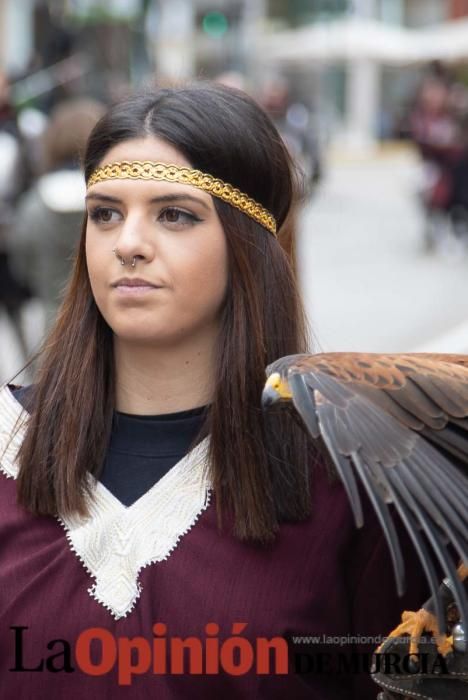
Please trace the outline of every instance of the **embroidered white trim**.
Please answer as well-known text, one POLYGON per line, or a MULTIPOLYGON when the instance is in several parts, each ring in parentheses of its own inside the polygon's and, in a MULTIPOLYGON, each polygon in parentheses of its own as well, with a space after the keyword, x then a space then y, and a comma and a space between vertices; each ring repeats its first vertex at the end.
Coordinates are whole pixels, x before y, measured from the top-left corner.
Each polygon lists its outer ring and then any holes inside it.
MULTIPOLYGON (((139 573, 144 567, 167 559, 185 534, 193 527, 210 502, 211 486, 206 472, 209 435, 166 473, 157 483, 130 506, 125 506, 100 482, 90 475, 94 487, 93 498, 88 501, 90 512, 89 518, 71 517, 56 517, 64 528, 69 545, 95 582, 88 590, 91 596, 109 610, 116 620, 130 614, 143 589, 138 580, 139 573)), ((27 424, 24 420, 17 433, 6 448, 18 416, 27 419, 28 414, 4 383, 0 388, 0 470, 8 477, 16 478, 18 471, 16 456, 25 434, 27 424)))

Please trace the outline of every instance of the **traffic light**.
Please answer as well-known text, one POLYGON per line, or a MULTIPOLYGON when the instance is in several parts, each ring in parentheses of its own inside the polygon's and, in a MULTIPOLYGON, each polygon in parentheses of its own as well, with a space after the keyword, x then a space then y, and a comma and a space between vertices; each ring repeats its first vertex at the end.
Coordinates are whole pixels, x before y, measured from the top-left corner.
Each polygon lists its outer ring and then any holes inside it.
POLYGON ((210 11, 205 14, 202 19, 202 28, 205 33, 212 37, 221 37, 229 30, 229 23, 227 17, 224 13, 216 11, 210 11))

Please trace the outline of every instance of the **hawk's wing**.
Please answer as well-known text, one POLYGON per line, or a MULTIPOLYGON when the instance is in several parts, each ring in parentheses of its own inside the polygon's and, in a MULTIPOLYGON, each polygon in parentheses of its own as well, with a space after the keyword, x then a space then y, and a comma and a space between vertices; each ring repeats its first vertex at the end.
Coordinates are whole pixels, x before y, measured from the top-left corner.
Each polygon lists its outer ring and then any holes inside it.
POLYGON ((387 506, 393 503, 413 541, 437 605, 437 615, 442 629, 443 616, 437 595, 439 583, 433 561, 434 555, 450 582, 465 625, 468 621, 468 604, 448 547, 452 545, 464 562, 468 562, 468 357, 458 356, 360 354, 356 353, 331 353, 318 355, 294 355, 281 358, 267 367, 267 376, 277 371, 289 385, 293 404, 312 437, 323 439, 346 489, 358 527, 362 525, 362 512, 355 475, 359 476, 376 511, 390 548, 399 592, 404 589, 404 567, 397 534, 387 506))

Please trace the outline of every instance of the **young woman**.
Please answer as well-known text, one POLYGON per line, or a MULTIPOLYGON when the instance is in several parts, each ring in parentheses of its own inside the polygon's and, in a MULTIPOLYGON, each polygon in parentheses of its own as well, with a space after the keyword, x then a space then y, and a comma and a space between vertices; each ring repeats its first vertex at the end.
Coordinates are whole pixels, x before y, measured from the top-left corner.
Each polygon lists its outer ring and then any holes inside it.
POLYGON ((132 97, 112 108, 93 129, 84 158, 87 211, 70 281, 54 326, 44 342, 34 383, 22 388, 8 382, 0 390, 0 698, 47 698, 265 698, 312 699, 375 698, 377 690, 365 671, 364 651, 371 651, 381 639, 367 639, 367 646, 355 646, 368 635, 384 635, 398 622, 401 608, 418 606, 428 595, 418 569, 409 570, 406 599, 398 599, 385 542, 367 503, 366 528, 356 531, 342 485, 329 479, 306 435, 286 415, 263 415, 259 404, 267 365, 280 356, 310 350, 304 313, 288 257, 282 247, 282 227, 298 197, 294 170, 281 139, 266 114, 244 93, 224 86, 202 83, 132 97))

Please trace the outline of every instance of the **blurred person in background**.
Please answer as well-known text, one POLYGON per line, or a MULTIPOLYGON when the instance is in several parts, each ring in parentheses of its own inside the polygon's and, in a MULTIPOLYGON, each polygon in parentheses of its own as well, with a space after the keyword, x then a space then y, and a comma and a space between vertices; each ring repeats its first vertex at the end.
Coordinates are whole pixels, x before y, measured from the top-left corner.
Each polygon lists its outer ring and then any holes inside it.
POLYGON ((314 192, 314 187, 320 180, 322 172, 322 160, 319 143, 319 135, 313 123, 313 116, 310 109, 301 101, 292 99, 289 85, 287 80, 281 76, 275 76, 264 81, 261 87, 259 102, 272 119, 275 125, 286 144, 292 156, 303 172, 310 194, 314 192))
POLYGON ((11 226, 9 246, 12 268, 17 278, 31 287, 33 294, 43 303, 46 329, 54 319, 71 266, 71 259, 78 237, 84 210, 84 184, 79 165, 79 156, 93 127, 104 112, 104 106, 97 101, 86 98, 75 98, 58 104, 51 113, 49 123, 42 140, 44 172, 19 201, 13 225, 11 226))
POLYGON ((0 160, 2 164, 0 171, 0 308, 7 314, 21 351, 26 358, 27 352, 27 343, 21 322, 21 310, 24 303, 31 298, 32 294, 26 280, 21 281, 16 278, 11 268, 8 243, 8 237, 14 217, 14 208, 17 200, 26 185, 27 170, 20 133, 18 128, 16 112, 11 102, 10 93, 10 83, 6 74, 0 71, 0 160))
MULTIPOLYGON (((264 81, 260 89, 258 101, 271 118, 287 147, 302 176, 302 190, 298 204, 304 203, 312 194, 322 175, 322 161, 317 130, 312 123, 312 115, 309 109, 301 102, 291 100, 289 82, 281 76, 277 75, 264 81)), ((285 225, 285 247, 292 259, 294 271, 297 276, 296 242, 294 233, 297 229, 297 221, 291 218, 285 225)), ((294 207, 291 211, 289 217, 297 215, 298 208, 294 207)))
POLYGON ((468 90, 466 86, 457 82, 453 87, 451 93, 451 103, 457 120, 459 136, 459 155, 453 166, 452 173, 452 195, 450 205, 450 219, 453 233, 460 245, 461 250, 466 253, 468 249, 468 90))
POLYGON ((420 194, 426 217, 426 224, 424 234, 424 245, 427 250, 432 250, 446 238, 447 228, 450 224, 450 212, 454 205, 454 175, 465 149, 457 113, 452 100, 452 84, 447 76, 431 72, 422 81, 410 119, 411 135, 421 155, 423 166, 421 179, 420 194))

